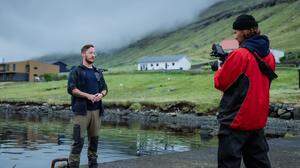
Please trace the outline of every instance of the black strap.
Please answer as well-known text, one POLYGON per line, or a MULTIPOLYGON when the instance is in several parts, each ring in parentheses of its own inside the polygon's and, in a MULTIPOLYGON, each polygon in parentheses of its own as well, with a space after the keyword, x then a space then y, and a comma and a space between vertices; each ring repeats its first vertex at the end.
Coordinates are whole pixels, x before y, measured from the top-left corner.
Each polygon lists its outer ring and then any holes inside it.
POLYGON ((261 57, 258 56, 256 52, 252 51, 247 48, 245 49, 247 49, 252 53, 256 60, 258 64, 260 71, 269 78, 270 82, 271 81, 277 78, 278 77, 276 73, 271 69, 269 65, 262 60, 261 57))

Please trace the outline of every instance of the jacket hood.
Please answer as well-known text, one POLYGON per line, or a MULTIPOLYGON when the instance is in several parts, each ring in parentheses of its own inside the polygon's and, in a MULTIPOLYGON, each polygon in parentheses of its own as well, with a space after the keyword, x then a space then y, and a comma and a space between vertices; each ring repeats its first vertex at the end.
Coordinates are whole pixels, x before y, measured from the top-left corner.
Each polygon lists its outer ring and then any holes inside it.
POLYGON ((241 45, 242 48, 246 48, 252 52, 253 52, 257 53, 260 57, 264 57, 268 55, 269 55, 270 51, 270 45, 268 37, 264 35, 256 35, 250 38, 245 40, 241 45))

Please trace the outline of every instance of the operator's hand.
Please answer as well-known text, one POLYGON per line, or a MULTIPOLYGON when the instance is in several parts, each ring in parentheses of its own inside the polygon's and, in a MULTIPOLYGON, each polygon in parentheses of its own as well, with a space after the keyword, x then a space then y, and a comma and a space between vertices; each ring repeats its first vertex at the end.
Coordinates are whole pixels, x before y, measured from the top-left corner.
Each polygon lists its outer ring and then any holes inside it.
POLYGON ((219 65, 217 61, 216 61, 212 63, 211 62, 211 67, 212 71, 217 71, 219 69, 219 65))
POLYGON ((104 97, 102 93, 99 93, 95 94, 94 102, 98 102, 104 97))

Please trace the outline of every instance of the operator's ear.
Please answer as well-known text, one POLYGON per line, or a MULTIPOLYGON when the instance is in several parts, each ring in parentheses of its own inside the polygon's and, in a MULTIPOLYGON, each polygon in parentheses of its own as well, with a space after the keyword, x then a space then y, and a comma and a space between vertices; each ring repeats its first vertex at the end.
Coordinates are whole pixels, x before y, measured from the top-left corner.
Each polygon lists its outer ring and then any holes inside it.
POLYGON ((245 38, 249 38, 251 34, 251 30, 242 30, 243 35, 245 38))
POLYGON ((250 30, 243 30, 242 32, 246 35, 250 33, 252 31, 250 30))

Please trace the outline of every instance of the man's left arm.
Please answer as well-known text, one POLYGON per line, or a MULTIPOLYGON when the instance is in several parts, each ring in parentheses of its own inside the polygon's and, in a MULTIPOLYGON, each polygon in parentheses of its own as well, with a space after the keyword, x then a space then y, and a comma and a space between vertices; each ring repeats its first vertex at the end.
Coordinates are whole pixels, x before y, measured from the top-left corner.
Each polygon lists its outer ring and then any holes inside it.
POLYGON ((108 88, 105 80, 103 75, 102 73, 102 78, 100 78, 100 82, 103 86, 104 87, 100 88, 100 92, 98 93, 96 98, 97 100, 95 101, 99 101, 108 94, 108 88))
POLYGON ((108 91, 107 85, 103 75, 102 74, 101 83, 103 83, 103 88, 101 92, 99 93, 103 94, 103 97, 107 95, 108 91))

